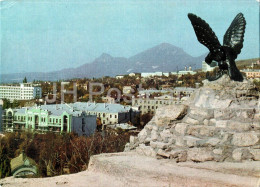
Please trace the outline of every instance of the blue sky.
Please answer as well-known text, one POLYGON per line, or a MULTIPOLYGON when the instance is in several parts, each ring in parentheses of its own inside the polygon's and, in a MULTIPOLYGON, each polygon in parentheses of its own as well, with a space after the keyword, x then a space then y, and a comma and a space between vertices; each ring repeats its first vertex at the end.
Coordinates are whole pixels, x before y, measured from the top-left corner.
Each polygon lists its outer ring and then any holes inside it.
POLYGON ((182 48, 188 53, 193 56, 198 56, 208 52, 207 48, 200 44, 197 40, 190 22, 186 15, 190 12, 196 14, 208 22, 222 43, 224 33, 227 29, 237 13, 242 12, 247 20, 244 47, 238 59, 246 59, 259 57, 259 3, 255 0, 130 0, 40 0, 36 1, 32 0, 10 0, 0 1, 0 29, 1 43, 0 47, 1 57, 1 73, 27 72, 38 71, 45 72, 63 69, 63 68, 76 67, 92 61, 104 52, 116 57, 129 57, 161 43, 166 42, 182 48))

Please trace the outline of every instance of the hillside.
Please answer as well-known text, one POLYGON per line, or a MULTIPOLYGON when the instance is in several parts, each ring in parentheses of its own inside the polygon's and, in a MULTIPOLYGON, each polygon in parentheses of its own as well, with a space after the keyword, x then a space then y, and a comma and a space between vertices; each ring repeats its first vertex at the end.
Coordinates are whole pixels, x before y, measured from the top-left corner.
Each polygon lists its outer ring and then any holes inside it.
POLYGON ((39 72, 24 73, 6 74, 1 74, 1 82, 21 82, 25 76, 26 76, 29 81, 38 80, 48 80, 53 81, 62 79, 81 78, 87 77, 87 78, 107 76, 114 76, 120 74, 128 74, 132 72, 140 73, 141 72, 152 72, 161 71, 168 72, 180 70, 184 69, 185 66, 191 66, 195 69, 201 68, 201 62, 205 59, 205 55, 197 57, 193 57, 188 54, 180 48, 167 43, 163 43, 152 48, 148 49, 133 56, 128 58, 122 57, 112 57, 111 55, 104 53, 99 57, 90 63, 86 63, 78 67, 72 68, 63 69, 63 70, 45 73, 39 72))

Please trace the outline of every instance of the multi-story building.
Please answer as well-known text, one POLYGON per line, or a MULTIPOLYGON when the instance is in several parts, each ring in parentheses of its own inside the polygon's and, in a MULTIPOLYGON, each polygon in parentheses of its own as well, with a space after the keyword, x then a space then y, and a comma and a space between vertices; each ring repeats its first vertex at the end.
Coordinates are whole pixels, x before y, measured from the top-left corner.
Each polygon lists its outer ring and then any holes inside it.
POLYGON ((131 106, 126 106, 118 104, 99 103, 81 102, 75 102, 77 103, 68 104, 72 107, 78 110, 84 111, 89 115, 96 115, 100 120, 102 124, 102 128, 103 128, 108 125, 110 125, 129 122, 136 123, 136 118, 139 114, 139 111, 134 110, 131 106))
POLYGON ((0 85, 0 98, 3 99, 15 100, 29 100, 42 97, 42 91, 41 87, 37 86, 33 86, 33 84, 29 83, 22 83, 19 85, 0 85))
POLYGON ((132 98, 132 106, 134 107, 138 107, 138 108, 141 112, 141 114, 144 114, 149 113, 154 114, 157 108, 158 108, 162 106, 176 104, 181 104, 182 102, 182 100, 176 97, 175 97, 168 95, 163 95, 163 96, 151 98, 140 97, 138 98, 132 98))
POLYGON ((258 69, 247 69, 243 70, 240 70, 246 74, 246 78, 251 79, 255 79, 255 78, 259 79, 260 77, 260 70, 258 69))
POLYGON ((139 91, 139 93, 138 97, 136 97, 132 98, 132 107, 137 109, 141 111, 141 114, 144 114, 149 113, 154 114, 157 108, 161 107, 162 106, 176 104, 181 104, 188 99, 191 95, 196 90, 195 88, 185 87, 175 87, 174 89, 156 90, 152 89, 139 91), (162 96, 154 97, 153 98, 153 94, 163 94, 162 96))
POLYGON ((169 75, 169 73, 167 72, 149 72, 145 73, 141 73, 141 77, 146 78, 154 77, 157 76, 161 76, 159 77, 164 76, 168 77, 169 75))
POLYGON ((66 104, 59 104, 57 105, 44 105, 27 108, 13 109, 8 109, 3 112, 3 116, 2 125, 3 130, 9 132, 21 131, 25 130, 42 132, 42 133, 50 131, 55 132, 74 132, 80 135, 89 135, 95 132, 96 126, 96 115, 88 115, 83 111, 76 110, 72 107, 66 104))
POLYGON ((216 66, 212 67, 209 65, 204 61, 202 61, 202 72, 205 72, 212 71, 217 67, 217 63, 218 62, 213 61, 213 65, 214 63, 216 66))
POLYGON ((186 87, 175 87, 173 91, 175 95, 178 95, 176 96, 181 95, 182 95, 190 97, 191 94, 195 92, 196 88, 186 87))
POLYGON ((169 73, 172 75, 175 75, 180 76, 189 74, 193 75, 197 73, 198 72, 193 71, 191 67, 191 65, 189 68, 185 67, 185 69, 180 71, 174 72, 169 73))
POLYGON ((2 105, 0 103, 0 134, 2 131, 2 113, 3 109, 2 111, 2 105))

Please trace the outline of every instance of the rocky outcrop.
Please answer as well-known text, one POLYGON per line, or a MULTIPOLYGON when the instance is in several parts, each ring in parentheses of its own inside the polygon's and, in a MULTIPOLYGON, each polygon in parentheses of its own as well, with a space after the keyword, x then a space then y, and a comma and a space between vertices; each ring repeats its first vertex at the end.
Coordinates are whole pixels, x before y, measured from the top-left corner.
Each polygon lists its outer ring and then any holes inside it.
POLYGON ((135 151, 140 154, 155 157, 161 157, 173 159, 179 162, 192 161, 197 162, 212 161, 216 161, 220 162, 225 161, 260 160, 260 118, 258 97, 258 93, 253 84, 246 80, 239 82, 231 81, 228 76, 224 76, 218 80, 213 82, 204 81, 204 86, 196 91, 187 103, 182 105, 176 105, 163 107, 158 109, 155 116, 136 137, 131 137, 129 143, 125 146, 125 151, 135 151))

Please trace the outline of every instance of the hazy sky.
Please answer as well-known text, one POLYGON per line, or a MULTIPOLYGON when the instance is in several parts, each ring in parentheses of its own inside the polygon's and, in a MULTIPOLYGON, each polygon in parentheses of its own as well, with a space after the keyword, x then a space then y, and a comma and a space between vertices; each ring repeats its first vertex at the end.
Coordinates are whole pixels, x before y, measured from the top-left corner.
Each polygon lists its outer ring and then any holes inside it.
POLYGON ((13 1, 11 0, 0 1, 0 33, 1 39, 0 51, 1 55, 0 68, 0 73, 26 72, 39 71, 43 72, 57 70, 64 68, 75 67, 90 62, 99 56, 104 52, 114 56, 129 57, 161 43, 166 42, 182 48, 188 53, 193 56, 199 56, 209 51, 197 41, 195 34, 187 15, 189 12, 194 13, 207 21, 215 32, 221 43, 225 32, 238 12, 242 12, 247 20, 244 47, 238 58, 243 59, 254 58, 259 57, 259 2, 256 0, 105 0, 20 0, 13 1))

